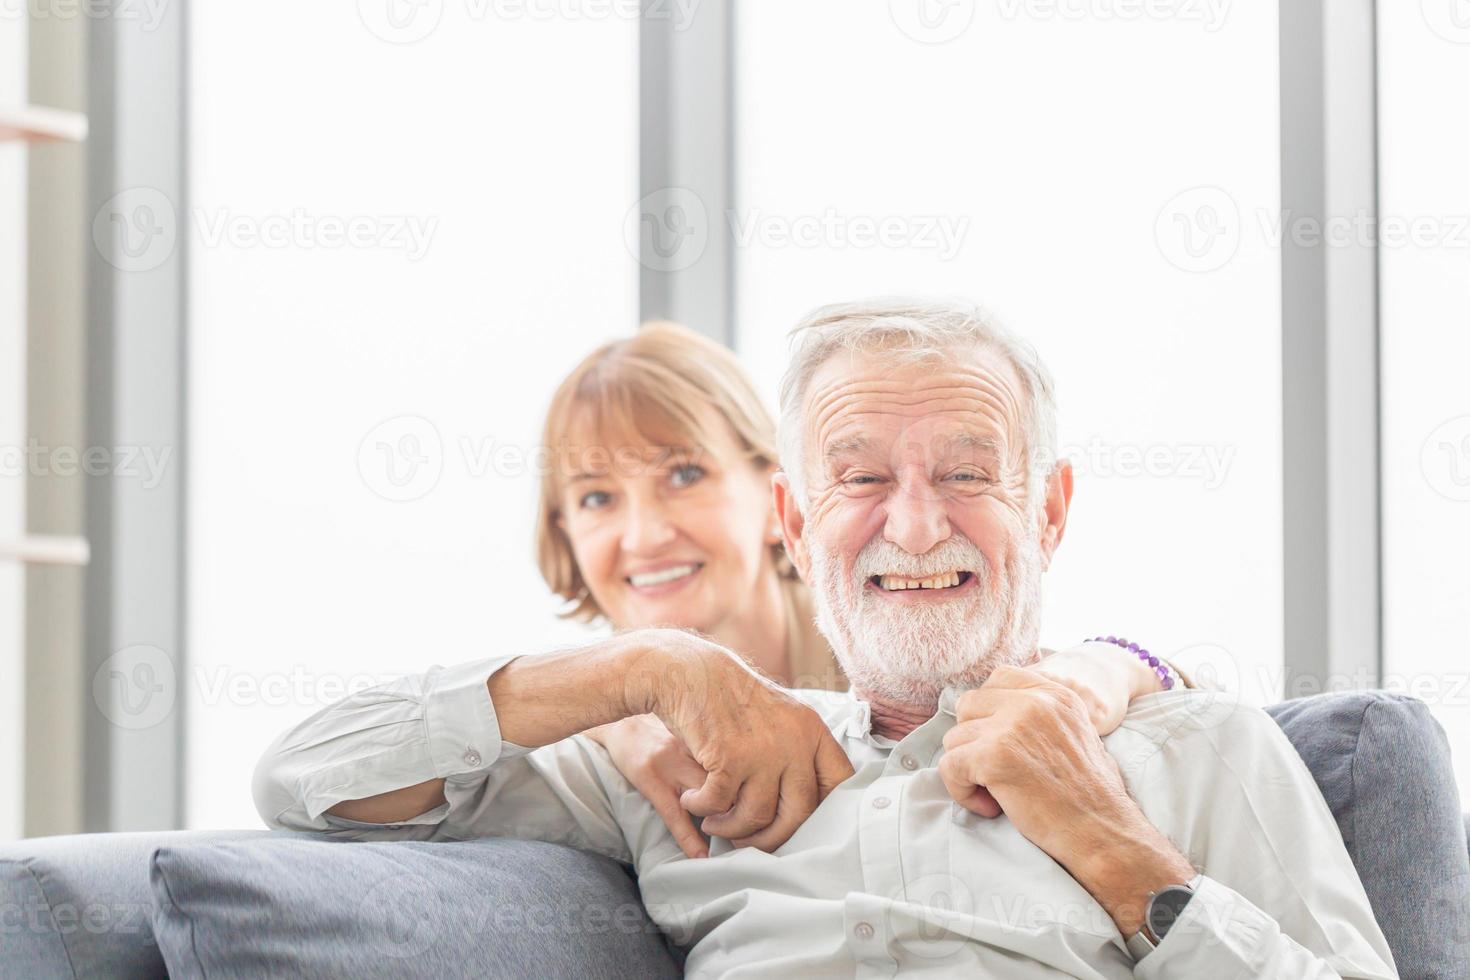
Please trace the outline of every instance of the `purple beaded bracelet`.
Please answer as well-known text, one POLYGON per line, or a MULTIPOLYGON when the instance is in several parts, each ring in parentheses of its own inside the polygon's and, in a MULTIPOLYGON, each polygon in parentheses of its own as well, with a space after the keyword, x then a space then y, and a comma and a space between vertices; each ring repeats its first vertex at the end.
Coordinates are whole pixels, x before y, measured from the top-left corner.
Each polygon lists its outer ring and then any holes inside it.
POLYGON ((1139 658, 1147 663, 1154 671, 1165 691, 1171 690, 1175 685, 1177 675, 1167 663, 1140 646, 1123 638, 1112 636, 1099 636, 1083 642, 1099 642, 1112 644, 1123 648, 1136 654, 1139 658))

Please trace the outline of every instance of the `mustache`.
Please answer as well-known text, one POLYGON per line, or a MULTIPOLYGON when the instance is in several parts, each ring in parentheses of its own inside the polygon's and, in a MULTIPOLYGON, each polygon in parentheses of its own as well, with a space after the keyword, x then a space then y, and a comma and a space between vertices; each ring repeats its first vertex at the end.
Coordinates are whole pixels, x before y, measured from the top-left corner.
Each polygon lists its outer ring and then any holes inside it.
POLYGON ((916 555, 905 551, 883 537, 875 537, 859 553, 854 562, 854 572, 859 581, 865 581, 876 575, 891 574, 914 578, 924 578, 950 571, 970 571, 983 583, 989 571, 984 555, 977 546, 962 534, 954 532, 949 537, 924 554, 916 555))

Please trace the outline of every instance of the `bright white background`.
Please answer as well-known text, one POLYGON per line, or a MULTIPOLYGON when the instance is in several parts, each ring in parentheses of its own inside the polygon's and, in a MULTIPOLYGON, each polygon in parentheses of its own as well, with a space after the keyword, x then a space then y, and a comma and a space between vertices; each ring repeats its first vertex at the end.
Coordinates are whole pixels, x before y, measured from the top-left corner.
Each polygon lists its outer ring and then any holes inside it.
POLYGON ((1074 448, 1078 479, 1066 539, 1049 576, 1043 640, 1064 646, 1100 632, 1126 634, 1165 654, 1210 655, 1251 702, 1279 700, 1282 665, 1280 259, 1259 218, 1279 210, 1277 4, 1231 4, 1225 21, 1028 18, 1026 4, 974 4, 974 22, 947 41, 957 21, 934 29, 889 15, 908 5, 825 1, 738 6, 738 225, 772 229, 738 254, 738 346, 772 398, 786 355, 785 331, 815 304, 888 292, 938 292, 978 299, 1035 343, 1058 381, 1061 446, 1074 448), (831 212, 845 221, 896 219, 922 241, 927 218, 969 222, 959 248, 883 247, 824 232, 820 248, 781 244, 778 226, 831 212), (1131 453, 1152 450, 1164 461, 1145 476, 1131 453), (1228 464, 1207 475, 1194 455, 1206 449, 1228 464), (1224 234, 1206 248, 1213 214, 1224 234), (1198 258, 1183 249, 1188 227, 1198 258))
POLYGON ((364 26, 353 4, 276 3, 192 6, 190 132, 191 331, 187 819, 189 827, 259 825, 249 795, 250 772, 271 736, 339 695, 335 683, 564 641, 580 629, 558 621, 532 560, 533 479, 488 463, 499 446, 520 457, 536 443, 541 415, 555 383, 590 347, 636 323, 636 264, 622 242, 623 215, 637 198, 637 25, 629 21, 474 21, 467 6, 447 3, 437 28, 414 44, 388 44, 364 26), (415 260, 395 247, 322 247, 302 236, 289 247, 207 245, 200 228, 227 216, 257 223, 298 210, 312 218, 412 216, 438 221, 427 252, 415 260), (429 459, 408 481, 411 456, 429 459))
MULTIPOLYGON (((354 682, 508 649, 532 650, 584 634, 556 618, 531 556, 534 479, 492 461, 525 459, 554 384, 589 348, 636 323, 638 270, 623 241, 623 219, 637 194, 637 25, 624 19, 495 19, 493 5, 444 3, 438 23, 364 23, 357 9, 280 3, 191 7, 190 268, 188 826, 255 826, 247 777, 268 739, 354 682), (296 216, 298 225, 363 217, 377 236, 405 217, 432 229, 421 256, 395 244, 328 246, 307 230, 278 247, 247 236, 296 216)), ((1063 645, 1099 631, 1133 633, 1160 652, 1211 659, 1252 702, 1279 698, 1282 673, 1279 202, 1277 3, 1226 4, 1224 21, 1077 19, 1028 15, 1049 5, 978 4, 962 29, 906 19, 902 3, 812 0, 738 6, 736 206, 715 233, 737 233, 737 347, 773 404, 789 327, 814 304, 887 292, 957 293, 984 302, 1035 342, 1059 381, 1061 440, 1079 469, 1067 540, 1049 577, 1044 641, 1063 645), (902 246, 863 241, 862 222, 888 223, 902 246)), ((1470 529, 1470 428, 1441 428, 1470 414, 1461 365, 1469 362, 1467 252, 1441 248, 1383 251, 1385 626, 1389 672, 1448 678, 1466 670, 1470 583, 1461 555, 1470 529)), ((1469 46, 1444 39, 1408 3, 1381 12, 1383 214, 1469 214, 1470 136, 1444 121, 1453 94, 1470 88, 1469 46)), ((1453 739, 1466 745, 1470 710, 1427 692, 1453 739)))
POLYGON ((1470 91, 1470 19, 1460 25, 1450 18, 1451 3, 1379 4, 1380 214, 1386 219, 1427 222, 1424 245, 1381 246, 1381 312, 1385 674, 1403 690, 1427 701, 1451 739, 1462 797, 1470 793, 1470 513, 1470 275, 1470 130, 1460 115, 1451 120, 1443 111, 1470 91))

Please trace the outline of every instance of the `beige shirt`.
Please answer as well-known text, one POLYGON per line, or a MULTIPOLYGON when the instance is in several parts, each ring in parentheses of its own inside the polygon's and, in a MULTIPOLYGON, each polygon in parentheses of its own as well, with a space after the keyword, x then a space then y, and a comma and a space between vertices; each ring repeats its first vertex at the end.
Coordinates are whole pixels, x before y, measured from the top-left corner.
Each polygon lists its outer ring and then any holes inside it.
POLYGON ((936 770, 957 692, 946 691, 937 715, 897 743, 872 733, 868 704, 847 693, 796 692, 822 715, 857 769, 774 855, 713 840, 709 859, 686 859, 652 807, 617 771, 603 748, 581 735, 531 751, 502 741, 486 681, 512 657, 500 657, 404 678, 348 697, 284 733, 264 755, 253 788, 258 811, 270 826, 348 838, 461 840, 493 836, 539 839, 590 849, 635 865, 650 917, 689 952, 688 977, 889 977, 894 975, 1121 978, 1395 978, 1392 958, 1331 815, 1302 761, 1270 717, 1218 693, 1173 692, 1142 696, 1105 741, 1140 807, 1201 872, 1197 893, 1161 946, 1135 965, 1110 917, 1060 865, 1021 835, 1007 818, 976 818, 949 799, 936 770), (400 825, 370 825, 327 816, 330 806, 436 778, 445 777, 447 803, 400 825))

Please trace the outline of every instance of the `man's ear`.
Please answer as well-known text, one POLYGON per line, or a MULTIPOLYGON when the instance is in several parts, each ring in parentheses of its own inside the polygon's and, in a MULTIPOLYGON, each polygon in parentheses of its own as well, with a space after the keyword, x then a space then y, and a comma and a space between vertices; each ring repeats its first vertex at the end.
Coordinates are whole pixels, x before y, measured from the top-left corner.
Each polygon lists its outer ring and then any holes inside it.
POLYGON ((1040 521, 1040 544, 1044 569, 1049 569, 1053 554, 1062 541, 1073 492, 1073 470, 1069 460, 1064 459, 1059 461, 1047 477, 1046 497, 1040 521))
POLYGON ((805 518, 797 504, 788 476, 784 472, 778 471, 772 475, 772 492, 776 516, 780 526, 783 543, 789 557, 803 580, 809 580, 810 556, 806 549, 803 537, 805 518))

